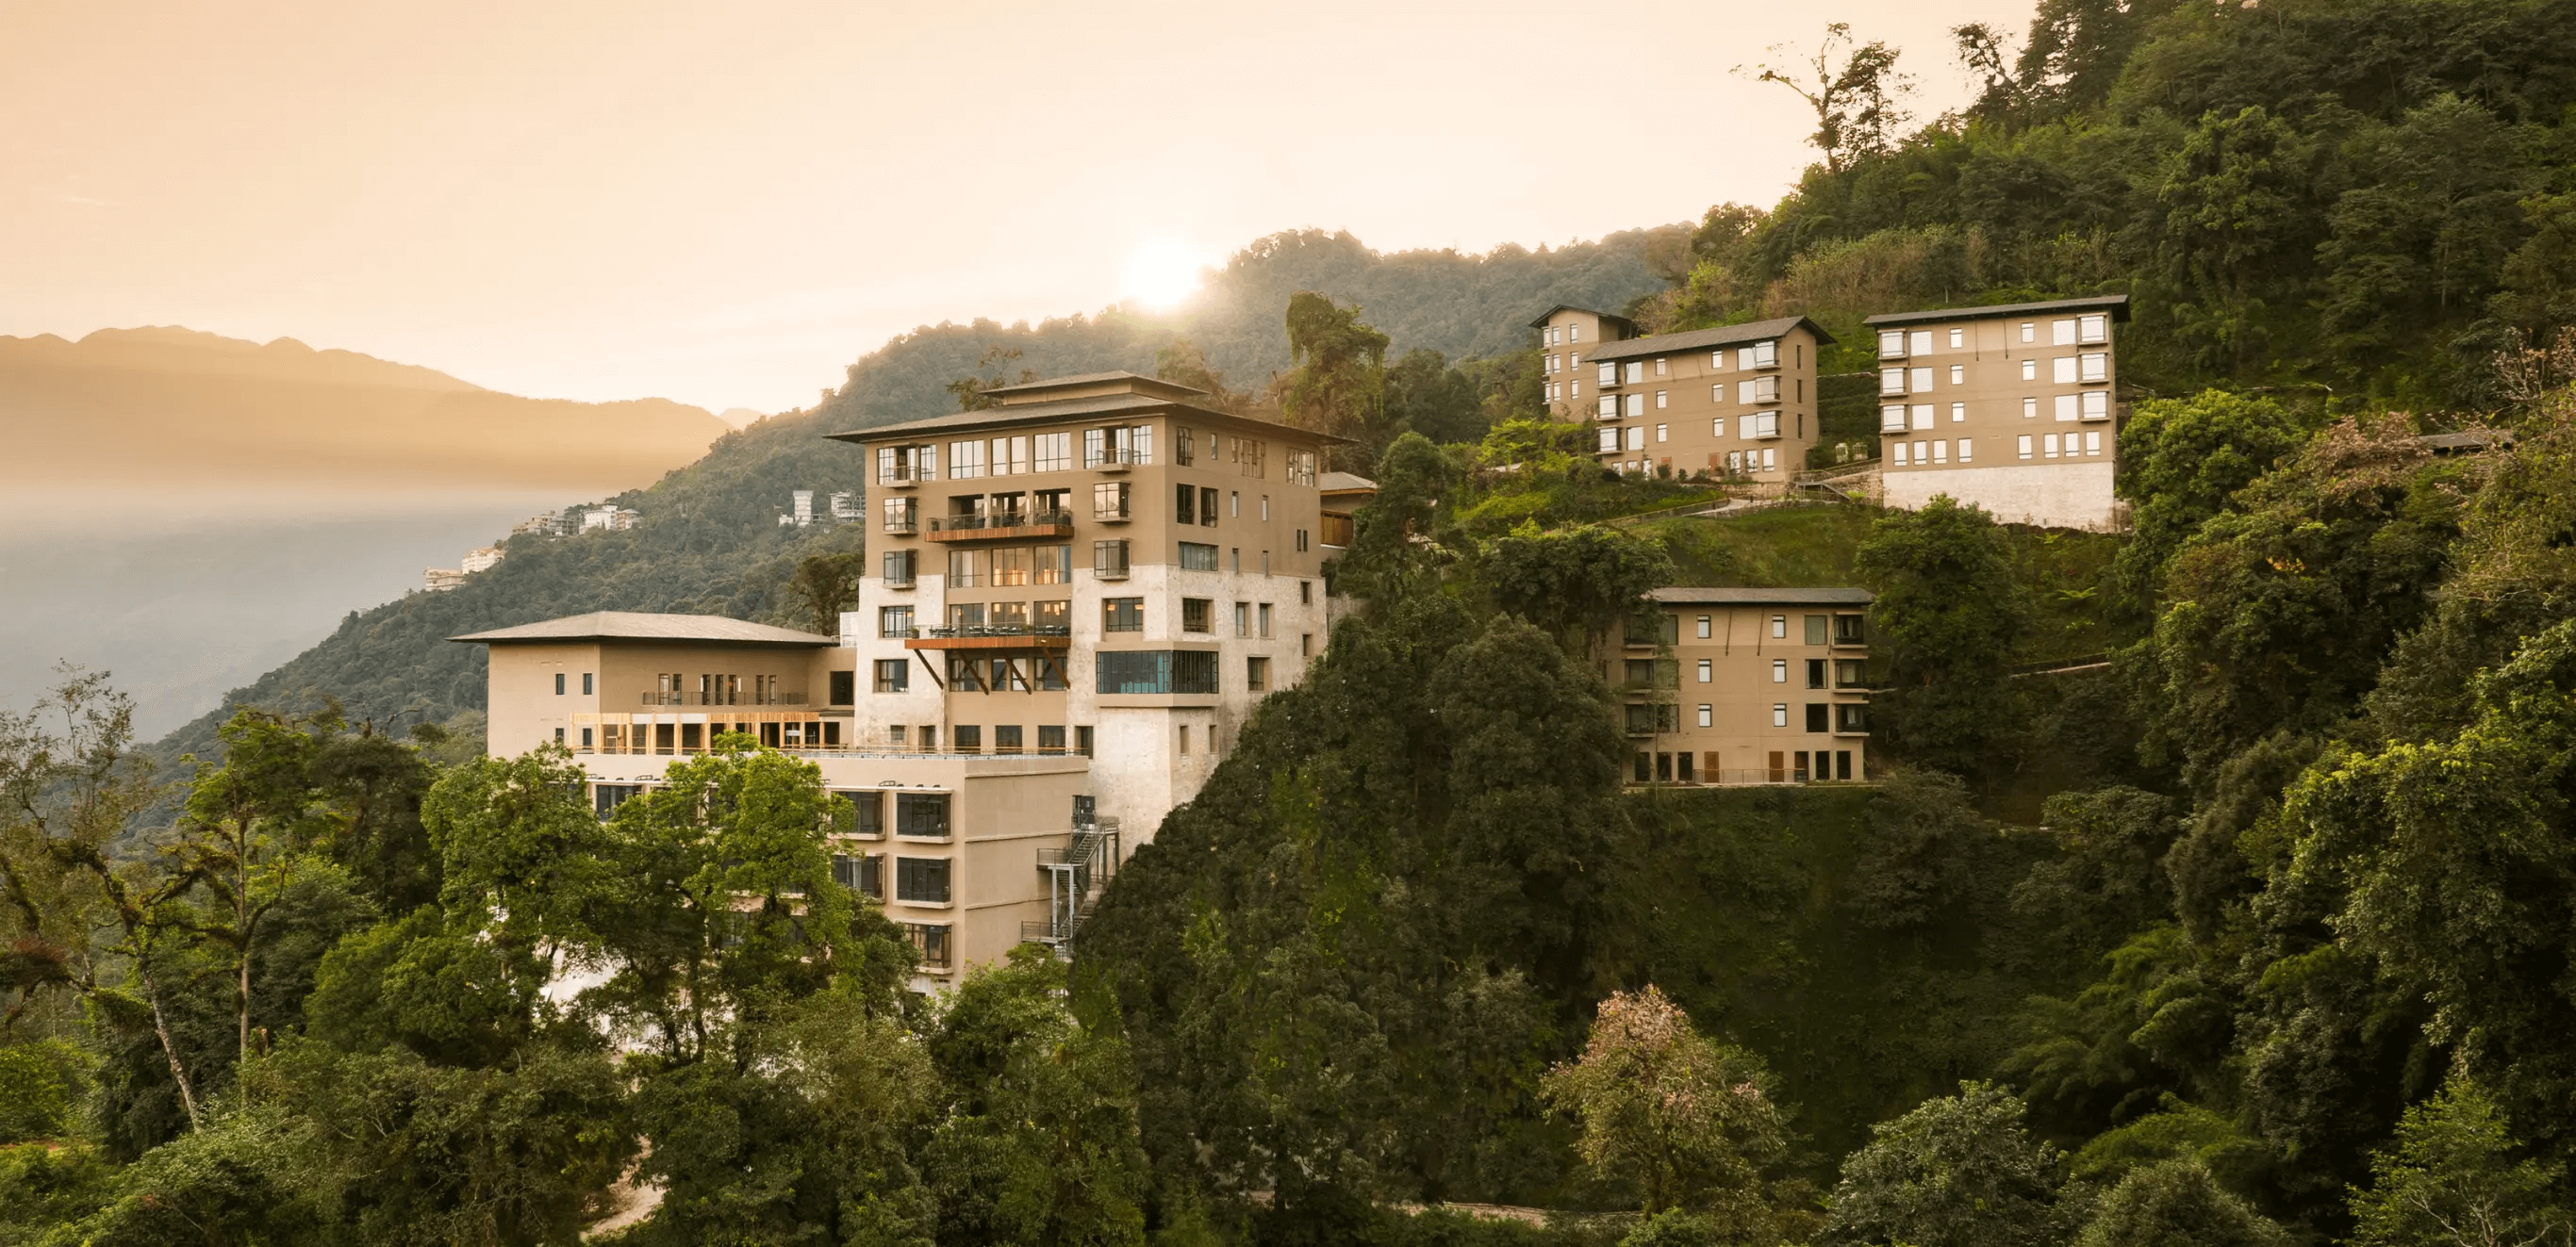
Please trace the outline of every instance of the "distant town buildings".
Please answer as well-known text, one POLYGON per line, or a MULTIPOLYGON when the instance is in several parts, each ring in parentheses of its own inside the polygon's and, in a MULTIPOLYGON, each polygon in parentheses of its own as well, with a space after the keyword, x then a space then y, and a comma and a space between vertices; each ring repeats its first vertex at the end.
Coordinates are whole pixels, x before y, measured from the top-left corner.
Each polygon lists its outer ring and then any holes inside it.
POLYGON ((469 575, 489 569, 503 559, 504 553, 499 547, 482 547, 465 554, 458 569, 423 569, 423 589, 429 592, 444 592, 460 587, 469 575))
POLYGON ((504 556, 502 550, 497 547, 481 547, 466 554, 461 562, 461 570, 468 574, 485 570, 497 564, 504 556))
POLYGON ((640 519, 640 512, 633 509, 603 506, 586 509, 582 512, 581 531, 585 533, 593 531, 622 531, 634 528, 640 519))

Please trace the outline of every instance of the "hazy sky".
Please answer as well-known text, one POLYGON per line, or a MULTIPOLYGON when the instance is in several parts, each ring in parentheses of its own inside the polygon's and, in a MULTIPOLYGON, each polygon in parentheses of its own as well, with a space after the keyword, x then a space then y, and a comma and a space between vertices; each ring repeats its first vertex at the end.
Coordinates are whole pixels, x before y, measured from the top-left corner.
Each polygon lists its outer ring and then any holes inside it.
POLYGON ((2027 0, 1819 5, 1766 3, 1172 4, 554 3, 0 1, 0 334, 81 336, 99 327, 167 324, 365 351, 526 395, 594 399, 664 396, 713 408, 802 406, 888 336, 940 319, 1045 317, 1159 292, 1258 235, 1296 227, 1347 228, 1376 248, 1558 243, 1697 215, 1718 200, 1773 203, 1808 159, 1804 106, 1786 91, 1729 74, 1783 40, 1811 46, 1831 19, 1905 47, 1925 115, 1966 98, 1944 29, 1969 20, 2026 23, 2027 0))

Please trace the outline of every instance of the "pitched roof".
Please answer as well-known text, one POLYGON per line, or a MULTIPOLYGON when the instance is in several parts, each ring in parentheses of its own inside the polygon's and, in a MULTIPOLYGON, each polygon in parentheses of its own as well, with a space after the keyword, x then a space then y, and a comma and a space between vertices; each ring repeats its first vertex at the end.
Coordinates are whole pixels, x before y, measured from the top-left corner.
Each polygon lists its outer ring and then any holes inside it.
POLYGON ((1652 590, 1649 595, 1656 602, 1670 604, 1844 605, 1855 606, 1870 604, 1874 596, 1866 589, 1851 587, 1668 587, 1652 590))
POLYGON ((1994 318, 2051 312, 2108 310, 2115 321, 2127 321, 2129 317, 2129 295, 2115 294, 2062 300, 1881 314, 1865 318, 1863 324, 1872 326, 1910 324, 1941 321, 1994 318))
POLYGON ((1165 412, 1184 413, 1195 421, 1280 435, 1294 434, 1325 443, 1343 443, 1349 439, 1300 429, 1283 423, 1227 413, 1168 398, 1137 392, 1013 404, 1009 406, 956 413, 824 435, 829 439, 855 443, 881 442, 898 437, 982 429, 996 429, 1121 415, 1165 412))
POLYGON ((1612 360, 1676 353, 1780 338, 1792 329, 1803 326, 1816 337, 1820 345, 1833 343, 1835 339, 1812 321, 1801 316, 1760 321, 1739 325, 1630 339, 1601 345, 1588 352, 1586 358, 1593 361, 1612 360))
POLYGON ((1037 394, 1052 390, 1123 380, 1141 384, 1146 387, 1173 392, 1171 396, 1207 394, 1205 390, 1158 378, 1121 370, 1054 377, 992 388, 983 392, 989 395, 1037 394))
POLYGON ((1535 330, 1545 328, 1550 318, 1560 311, 1574 311, 1591 315, 1601 320, 1622 326, 1627 333, 1634 334, 1636 330, 1635 322, 1622 316, 1572 305, 1559 304, 1542 313, 1528 325, 1535 330))
POLYGON ((615 641, 634 642, 657 641, 747 645, 829 647, 839 644, 836 638, 718 616, 633 612, 601 611, 448 638, 456 642, 495 644, 545 642, 615 641))
POLYGON ((1374 492, 1377 488, 1377 482, 1352 473, 1337 471, 1327 471, 1319 475, 1317 485, 1320 492, 1328 493, 1374 492))

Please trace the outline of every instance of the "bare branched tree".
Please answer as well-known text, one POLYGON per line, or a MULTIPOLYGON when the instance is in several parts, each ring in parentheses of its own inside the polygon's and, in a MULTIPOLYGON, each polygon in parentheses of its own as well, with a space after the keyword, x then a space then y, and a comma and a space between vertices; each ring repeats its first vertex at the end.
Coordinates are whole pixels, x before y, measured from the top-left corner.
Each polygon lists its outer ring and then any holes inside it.
POLYGON ((1811 140, 1824 154, 1828 168, 1839 173, 1859 157, 1890 150, 1911 115, 1898 102, 1915 89, 1912 79, 1897 72, 1898 51, 1879 39, 1855 46, 1849 23, 1835 22, 1826 28, 1825 36, 1811 56, 1787 44, 1773 45, 1769 51, 1782 62, 1736 67, 1737 74, 1786 86, 1805 100, 1816 113, 1818 126, 1811 140))

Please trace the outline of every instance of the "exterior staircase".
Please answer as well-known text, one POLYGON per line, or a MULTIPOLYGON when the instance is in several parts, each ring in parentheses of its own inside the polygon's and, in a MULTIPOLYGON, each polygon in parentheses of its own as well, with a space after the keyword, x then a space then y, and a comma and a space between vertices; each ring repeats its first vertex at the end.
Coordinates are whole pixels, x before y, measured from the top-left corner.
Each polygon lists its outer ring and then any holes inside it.
POLYGON ((1095 814, 1094 797, 1075 796, 1073 825, 1065 845, 1038 849, 1036 868, 1048 877, 1048 917, 1042 921, 1024 921, 1021 925, 1021 940, 1047 945, 1062 959, 1070 961, 1073 943, 1084 922, 1094 912, 1120 860, 1121 827, 1118 818, 1100 818, 1095 814))

